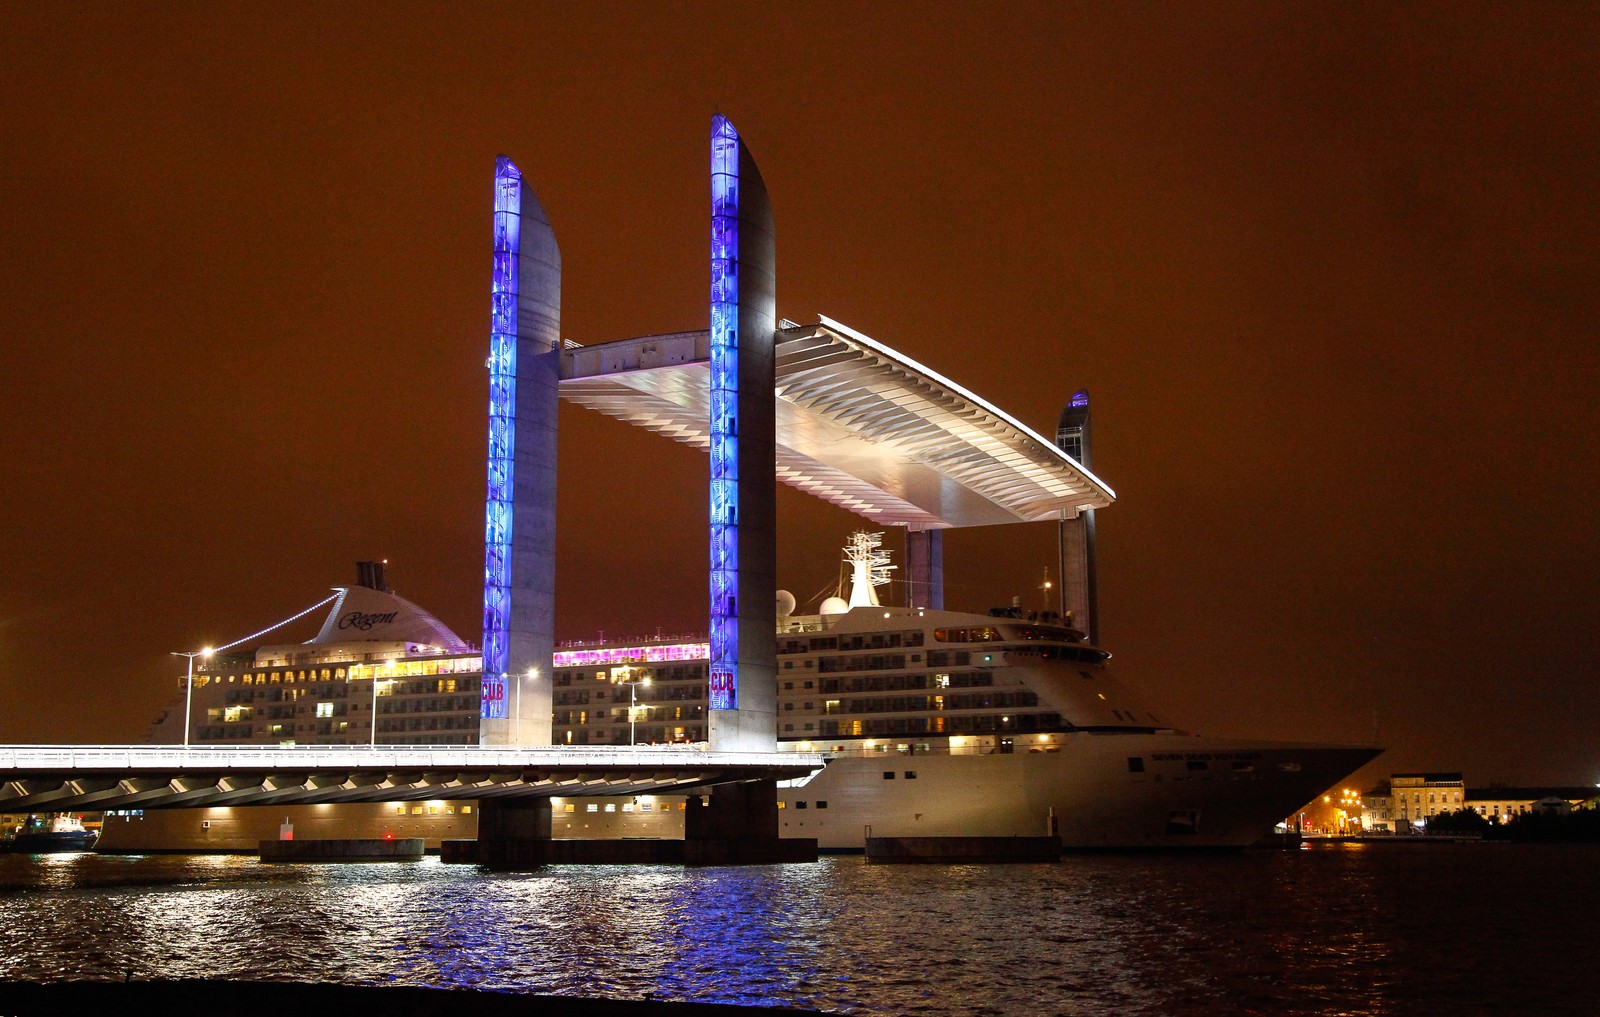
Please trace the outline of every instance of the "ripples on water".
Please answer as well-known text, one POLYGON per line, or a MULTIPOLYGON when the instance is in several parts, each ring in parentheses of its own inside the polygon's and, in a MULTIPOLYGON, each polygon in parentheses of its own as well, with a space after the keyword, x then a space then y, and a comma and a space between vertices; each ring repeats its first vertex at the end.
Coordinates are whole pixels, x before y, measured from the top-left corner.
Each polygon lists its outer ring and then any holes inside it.
POLYGON ((236 856, 0 856, 0 979, 200 977, 443 986, 573 995, 797 1005, 850 1013, 967 1014, 1591 1014, 1596 996, 1585 985, 1600 960, 1599 848, 1550 845, 1396 845, 1197 856, 1070 856, 1059 865, 869 866, 859 857, 831 858, 814 865, 704 869, 580 866, 507 876, 429 861, 397 864, 267 866, 236 856))

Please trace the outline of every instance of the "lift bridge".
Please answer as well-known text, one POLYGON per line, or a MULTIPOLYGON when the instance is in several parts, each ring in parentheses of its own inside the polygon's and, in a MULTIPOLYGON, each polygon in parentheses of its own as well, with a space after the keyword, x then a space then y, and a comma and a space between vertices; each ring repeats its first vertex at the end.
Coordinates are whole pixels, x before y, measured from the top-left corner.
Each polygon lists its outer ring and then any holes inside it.
POLYGON ((587 747, 391 746, 308 745, 284 746, 39 746, 0 746, 0 810, 46 812, 448 800, 547 799, 553 796, 618 796, 652 794, 684 794, 722 784, 795 779, 822 767, 821 755, 805 753, 710 752, 687 747, 587 747))
POLYGON ((530 859, 550 858, 550 797, 709 793, 686 817, 686 840, 768 844, 689 858, 778 858, 776 781, 804 777, 825 765, 819 754, 776 752, 775 482, 780 481, 883 525, 904 527, 908 594, 916 606, 943 608, 943 529, 1052 519, 1062 527, 1062 610, 1092 625, 1092 518, 1115 494, 1064 448, 933 370, 827 317, 805 326, 776 317, 773 219, 762 176, 731 123, 718 114, 712 124, 712 295, 708 329, 584 345, 567 340, 560 331, 561 258, 552 225, 513 162, 501 156, 495 178, 482 712, 477 746, 0 746, 0 807, 12 811, 104 810, 467 799, 483 802, 478 839, 506 859, 536 841, 530 859), (550 682, 520 683, 524 673, 550 673, 553 649, 557 403, 561 398, 708 452, 710 579, 709 748, 552 746, 550 682))

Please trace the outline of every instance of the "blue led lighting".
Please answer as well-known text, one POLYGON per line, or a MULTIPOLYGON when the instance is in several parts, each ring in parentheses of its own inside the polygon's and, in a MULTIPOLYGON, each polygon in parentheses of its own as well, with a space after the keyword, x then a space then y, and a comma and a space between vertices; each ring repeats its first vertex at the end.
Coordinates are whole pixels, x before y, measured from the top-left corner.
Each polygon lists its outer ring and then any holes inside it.
POLYGON ((737 432, 739 292, 738 277, 738 209, 739 137, 731 122, 719 114, 712 121, 711 156, 712 224, 711 234, 709 519, 710 525, 710 710, 735 710, 738 702, 738 617, 737 491, 738 469, 737 432))
POLYGON ((522 178, 519 169, 504 155, 496 163, 493 229, 494 233, 491 324, 489 426, 486 515, 483 658, 481 718, 507 718, 508 625, 511 602, 511 542, 513 522, 512 498, 516 380, 518 274, 522 178))

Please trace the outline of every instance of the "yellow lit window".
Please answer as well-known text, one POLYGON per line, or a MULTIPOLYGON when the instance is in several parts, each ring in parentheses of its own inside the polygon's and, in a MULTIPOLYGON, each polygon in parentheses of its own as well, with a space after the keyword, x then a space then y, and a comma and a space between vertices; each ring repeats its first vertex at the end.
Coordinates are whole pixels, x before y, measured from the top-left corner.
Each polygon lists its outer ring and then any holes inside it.
POLYGON ((472 814, 472 806, 466 805, 462 807, 462 814, 472 814))
POLYGON ((564 807, 564 812, 569 813, 575 813, 575 804, 571 803, 567 803, 564 807))

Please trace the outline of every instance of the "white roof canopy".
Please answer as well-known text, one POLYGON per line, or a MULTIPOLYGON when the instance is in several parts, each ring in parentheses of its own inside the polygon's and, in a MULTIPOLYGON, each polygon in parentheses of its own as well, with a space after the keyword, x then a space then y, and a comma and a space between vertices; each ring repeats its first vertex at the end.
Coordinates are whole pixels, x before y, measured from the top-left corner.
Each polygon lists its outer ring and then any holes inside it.
MULTIPOLYGON (((1051 442, 990 403, 909 358, 824 316, 817 324, 782 328, 778 333, 776 372, 777 475, 784 482, 882 524, 931 529, 1055 519, 1111 504, 1115 493, 1051 442)), ((702 331, 643 337, 563 350, 559 393, 567 400, 700 448, 708 448, 709 332, 702 331)))

